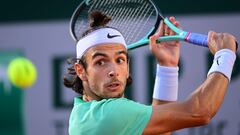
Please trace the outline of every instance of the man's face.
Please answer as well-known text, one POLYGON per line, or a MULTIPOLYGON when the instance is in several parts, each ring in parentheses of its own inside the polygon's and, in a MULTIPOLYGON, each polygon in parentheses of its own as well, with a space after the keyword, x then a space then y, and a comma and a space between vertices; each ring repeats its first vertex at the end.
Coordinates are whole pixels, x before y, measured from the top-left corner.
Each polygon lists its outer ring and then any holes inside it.
POLYGON ((115 98, 122 97, 123 95, 126 84, 127 79, 129 76, 129 71, 128 67, 127 54, 126 50, 124 46, 119 44, 106 44, 97 46, 91 48, 86 52, 85 57, 87 65, 85 81, 83 81, 84 85, 85 92, 92 97, 97 97, 98 99, 109 98, 115 98))

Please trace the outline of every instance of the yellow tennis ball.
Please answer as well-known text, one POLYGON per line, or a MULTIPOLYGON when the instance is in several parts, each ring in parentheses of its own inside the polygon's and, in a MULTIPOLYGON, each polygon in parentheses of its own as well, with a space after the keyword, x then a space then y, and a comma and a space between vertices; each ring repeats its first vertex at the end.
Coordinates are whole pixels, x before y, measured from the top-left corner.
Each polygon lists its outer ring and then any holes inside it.
POLYGON ((37 73, 36 68, 31 61, 27 59, 22 57, 18 57, 18 58, 13 59, 10 63, 7 70, 8 77, 11 83, 16 86, 20 88, 28 88, 32 86, 35 82, 37 77, 37 73))

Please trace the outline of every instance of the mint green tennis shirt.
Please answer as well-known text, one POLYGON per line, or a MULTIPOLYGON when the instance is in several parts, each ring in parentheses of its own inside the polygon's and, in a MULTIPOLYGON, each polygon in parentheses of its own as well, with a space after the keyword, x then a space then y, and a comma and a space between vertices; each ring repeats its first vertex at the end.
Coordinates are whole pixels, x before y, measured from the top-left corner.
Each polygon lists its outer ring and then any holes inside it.
POLYGON ((152 107, 137 103, 133 101, 129 100, 125 98, 120 98, 104 99, 100 101, 96 101, 86 102, 81 99, 81 97, 76 97, 74 100, 74 106, 71 113, 69 121, 69 134, 72 135, 141 135, 149 120, 151 116, 152 111, 152 107))

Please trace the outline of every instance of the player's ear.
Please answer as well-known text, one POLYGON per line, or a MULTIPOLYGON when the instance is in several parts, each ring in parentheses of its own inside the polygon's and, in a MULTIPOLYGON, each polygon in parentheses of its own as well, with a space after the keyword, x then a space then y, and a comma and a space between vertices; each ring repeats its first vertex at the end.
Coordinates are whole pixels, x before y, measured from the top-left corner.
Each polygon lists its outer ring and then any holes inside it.
POLYGON ((87 80, 86 73, 86 71, 83 65, 78 63, 76 63, 74 64, 74 68, 76 72, 76 73, 81 80, 83 81, 87 80))

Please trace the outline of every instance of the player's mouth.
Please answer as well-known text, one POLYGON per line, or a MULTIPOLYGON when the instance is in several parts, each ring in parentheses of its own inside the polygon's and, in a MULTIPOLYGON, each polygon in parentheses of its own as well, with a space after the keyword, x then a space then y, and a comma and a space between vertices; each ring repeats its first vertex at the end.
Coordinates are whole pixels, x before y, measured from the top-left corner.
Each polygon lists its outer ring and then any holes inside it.
POLYGON ((120 88, 121 86, 121 82, 117 81, 113 82, 106 84, 106 88, 111 91, 114 91, 120 88))

